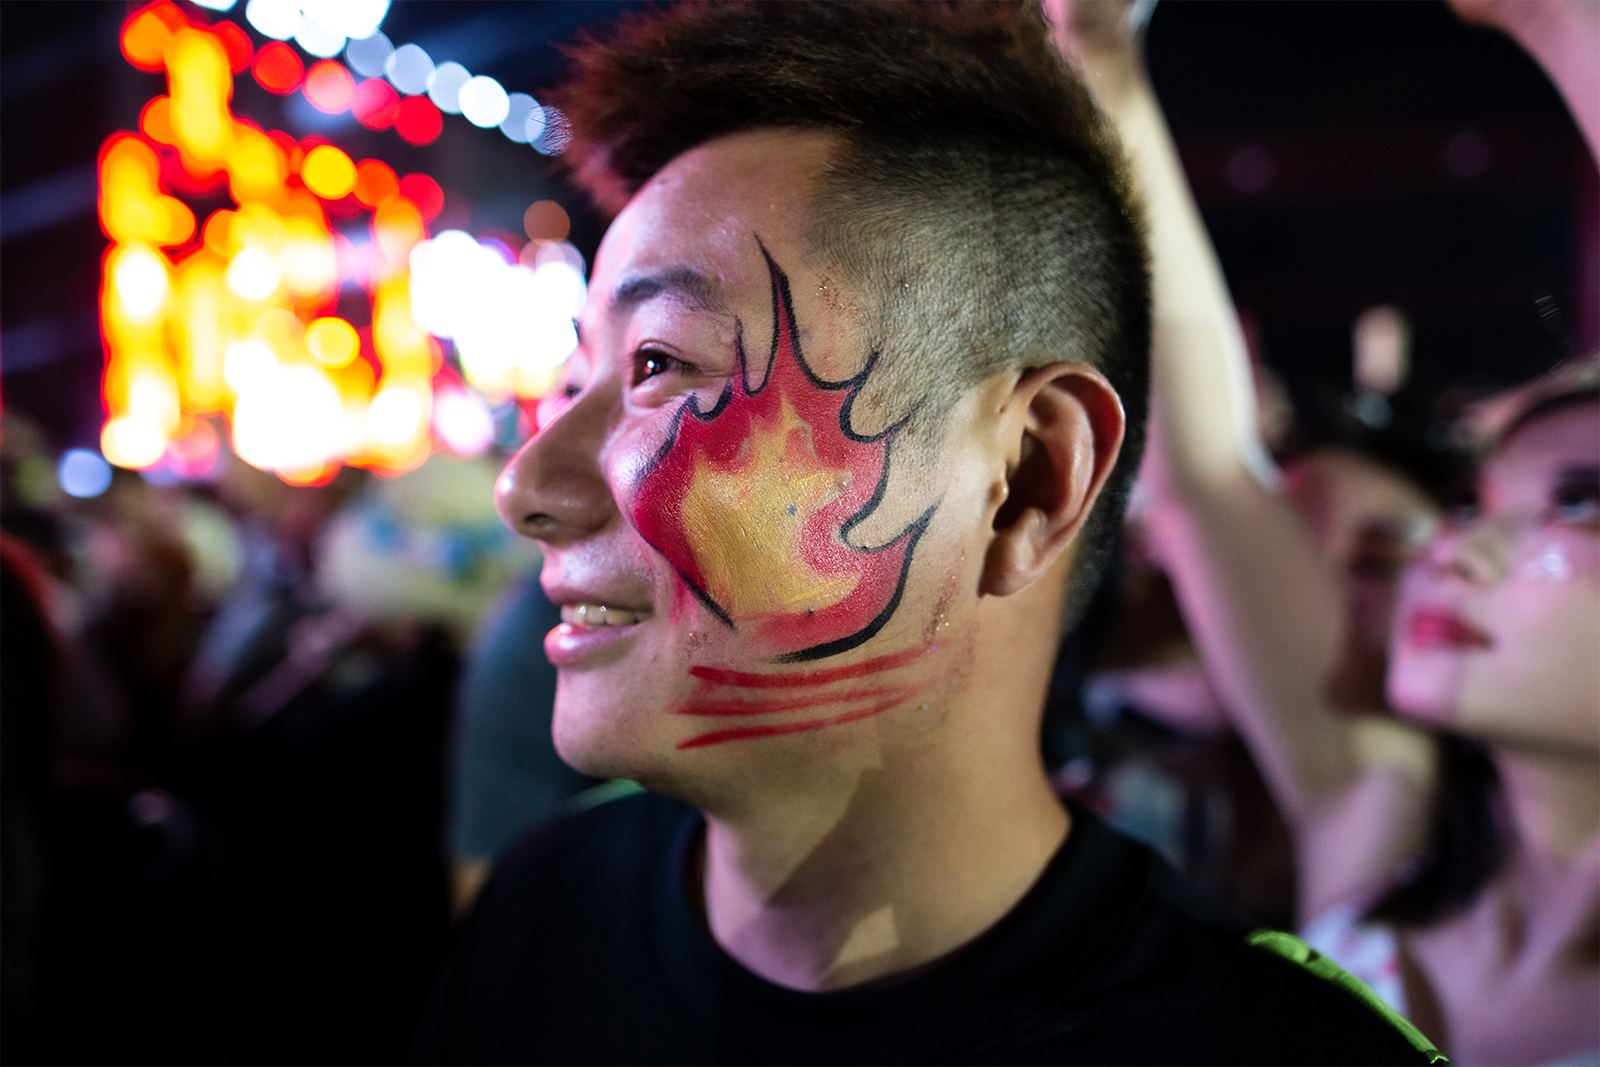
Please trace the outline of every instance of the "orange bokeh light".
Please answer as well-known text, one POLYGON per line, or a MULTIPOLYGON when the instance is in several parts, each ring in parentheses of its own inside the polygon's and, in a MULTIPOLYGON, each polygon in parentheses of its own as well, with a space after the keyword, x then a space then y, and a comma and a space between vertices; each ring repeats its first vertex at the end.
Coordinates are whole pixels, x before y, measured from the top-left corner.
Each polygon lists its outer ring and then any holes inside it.
POLYGON ((358 202, 368 207, 374 207, 399 194, 399 181, 393 169, 380 160, 369 159, 357 164, 354 194, 358 202))

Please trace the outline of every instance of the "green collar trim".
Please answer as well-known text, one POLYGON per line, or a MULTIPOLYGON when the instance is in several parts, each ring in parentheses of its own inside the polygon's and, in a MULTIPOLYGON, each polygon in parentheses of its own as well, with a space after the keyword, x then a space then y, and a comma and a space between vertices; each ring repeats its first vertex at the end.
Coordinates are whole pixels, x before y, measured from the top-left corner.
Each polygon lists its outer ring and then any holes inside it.
POLYGON ((1448 1067, 1449 1061, 1410 1021, 1394 1010, 1358 979, 1348 973, 1296 936, 1282 931, 1262 929, 1249 934, 1246 939, 1248 944, 1274 953, 1300 966, 1320 978, 1339 986, 1359 999, 1393 1026, 1419 1051, 1427 1057, 1430 1064, 1448 1067))

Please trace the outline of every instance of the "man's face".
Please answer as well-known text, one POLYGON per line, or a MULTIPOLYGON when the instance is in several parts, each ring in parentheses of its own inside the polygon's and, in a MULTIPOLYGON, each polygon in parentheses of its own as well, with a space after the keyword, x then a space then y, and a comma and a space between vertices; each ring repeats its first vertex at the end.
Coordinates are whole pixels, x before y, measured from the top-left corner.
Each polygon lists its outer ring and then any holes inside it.
POLYGON ((564 614, 545 646, 560 675, 555 732, 562 756, 589 773, 642 778, 670 788, 735 769, 786 767, 851 750, 875 759, 883 731, 923 731, 970 638, 983 543, 965 543, 981 531, 997 464, 974 436, 987 390, 969 391, 930 450, 906 448, 917 398, 864 389, 874 359, 865 298, 806 255, 806 204, 836 142, 823 133, 759 132, 723 138, 684 154, 655 177, 618 217, 601 246, 563 396, 543 412, 541 431, 506 468, 497 492, 502 516, 514 529, 539 539, 545 550, 543 586, 564 614))

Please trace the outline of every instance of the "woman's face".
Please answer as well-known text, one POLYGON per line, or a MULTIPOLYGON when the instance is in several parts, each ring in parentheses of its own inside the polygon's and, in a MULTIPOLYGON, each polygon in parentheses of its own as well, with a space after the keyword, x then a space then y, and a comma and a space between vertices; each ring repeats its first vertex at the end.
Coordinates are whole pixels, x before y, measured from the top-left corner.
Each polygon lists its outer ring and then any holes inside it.
POLYGON ((1417 557, 1403 578, 1393 633, 1387 689, 1390 703, 1402 713, 1498 742, 1600 753, 1600 402, 1582 401, 1559 407, 1519 428, 1481 471, 1476 510, 1446 522, 1430 546, 1417 557))

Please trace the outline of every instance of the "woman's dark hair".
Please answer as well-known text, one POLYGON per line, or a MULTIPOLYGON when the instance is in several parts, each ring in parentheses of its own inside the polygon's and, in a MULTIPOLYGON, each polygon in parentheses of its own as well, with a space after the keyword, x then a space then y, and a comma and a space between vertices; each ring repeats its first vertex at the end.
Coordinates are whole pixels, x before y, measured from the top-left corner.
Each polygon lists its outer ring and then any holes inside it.
POLYGON ((1508 850, 1508 823, 1502 808, 1499 774, 1486 750, 1477 742, 1449 733, 1441 734, 1438 790, 1428 845, 1397 885, 1369 910, 1367 919, 1405 925, 1425 925, 1446 916, 1471 902, 1500 870, 1508 850))

